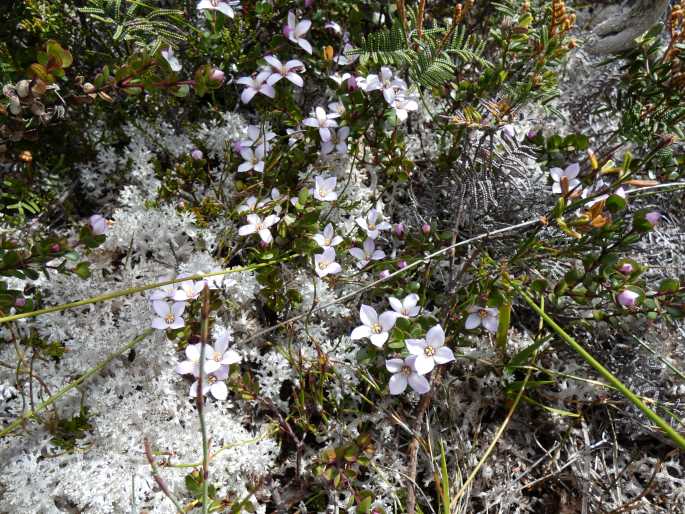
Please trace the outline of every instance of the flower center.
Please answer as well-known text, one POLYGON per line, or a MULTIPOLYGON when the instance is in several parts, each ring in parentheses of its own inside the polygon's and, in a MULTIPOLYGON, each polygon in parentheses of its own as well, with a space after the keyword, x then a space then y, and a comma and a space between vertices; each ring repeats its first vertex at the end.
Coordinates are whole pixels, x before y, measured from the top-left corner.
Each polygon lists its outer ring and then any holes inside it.
POLYGON ((326 246, 330 246, 332 241, 332 239, 330 238, 326 238, 325 237, 324 242, 326 246))
POLYGON ((211 375, 210 374, 207 378, 207 381, 209 385, 213 384, 217 382, 217 378, 215 376, 211 375))
POLYGON ((478 314, 481 319, 487 318, 489 314, 487 310, 483 309, 480 309, 478 314))
POLYGON ((380 324, 376 323, 372 325, 371 330, 374 334, 379 334, 382 332, 382 328, 380 324))
POLYGON ((435 349, 431 346, 427 346, 424 350, 424 354, 429 357, 431 357, 435 355, 435 349))
POLYGON ((411 367, 406 365, 402 367, 401 372, 403 374, 406 376, 407 376, 411 375, 412 371, 411 367))
POLYGON ((318 189, 317 192, 320 197, 325 197, 327 195, 327 191, 326 191, 322 189, 318 189))
POLYGON ((376 224, 374 223, 368 223, 368 228, 371 230, 375 230, 376 228, 376 224))
POLYGON ((256 231, 261 231, 264 227, 262 223, 258 223, 255 225, 256 231))
POLYGON ((322 270, 326 269, 327 265, 327 263, 323 261, 322 261, 318 263, 318 267, 321 271, 322 270))
POLYGON ((165 323, 168 325, 174 324, 175 318, 174 314, 170 312, 164 318, 165 323))
POLYGON ((214 352, 212 359, 216 362, 220 362, 222 358, 222 354, 218 352, 214 352))

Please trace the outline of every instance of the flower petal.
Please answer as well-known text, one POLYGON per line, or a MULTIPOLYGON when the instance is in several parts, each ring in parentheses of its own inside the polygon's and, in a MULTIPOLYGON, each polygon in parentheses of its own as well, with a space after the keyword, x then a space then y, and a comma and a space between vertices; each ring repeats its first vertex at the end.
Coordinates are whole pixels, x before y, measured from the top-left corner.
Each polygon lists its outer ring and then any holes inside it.
POLYGON ((426 344, 436 348, 442 347, 444 343, 445 335, 444 331, 439 324, 429 329, 426 335, 426 344))
POLYGON ((423 394, 427 393, 430 389, 430 385, 427 379, 423 376, 413 373, 408 377, 408 381, 411 387, 419 394, 423 394))
POLYGON ((383 332, 379 334, 372 334, 369 338, 372 344, 380 348, 384 345, 384 344, 388 339, 389 335, 387 332, 383 332))
POLYGON ((484 318, 483 317, 482 323, 483 327, 493 334, 497 332, 498 324, 499 324, 498 319, 497 317, 493 316, 488 316, 484 318))
POLYGON ((369 327, 379 322, 378 315, 376 311, 372 307, 368 305, 362 304, 360 308, 360 318, 363 324, 369 327))
POLYGON ((367 325, 363 325, 355 328, 352 332, 350 336, 352 340, 357 340, 371 336, 371 330, 367 325))
POLYGON ((473 312, 468 316, 466 321, 465 324, 465 328, 468 330, 474 329, 481 325, 481 318, 478 312, 473 312))
POLYGON ((390 394, 395 395, 399 395, 405 391, 408 383, 406 375, 402 373, 396 373, 391 376, 388 384, 389 388, 390 394))
POLYGON ((393 328, 396 322, 397 318, 397 313, 393 311, 387 311, 382 313, 379 317, 379 322, 384 332, 387 332, 393 328))
POLYGON ((393 358, 395 359, 387 359, 386 362, 386 369, 391 373, 396 373, 400 372, 404 365, 404 361, 403 360, 398 358, 393 358))
POLYGON ((405 343, 410 354, 415 355, 423 355, 426 347, 426 341, 423 339, 405 339, 405 343))
POLYGON ((445 346, 441 346, 443 347, 438 348, 434 357, 434 361, 438 364, 443 364, 456 360, 451 349, 445 346))
POLYGON ((435 363, 432 357, 429 357, 422 353, 422 354, 416 356, 416 359, 414 363, 414 367, 417 373, 421 375, 424 375, 432 371, 435 366, 435 363))
POLYGON ((218 400, 226 400, 228 396, 228 389, 224 381, 217 381, 211 386, 210 391, 213 397, 218 400))

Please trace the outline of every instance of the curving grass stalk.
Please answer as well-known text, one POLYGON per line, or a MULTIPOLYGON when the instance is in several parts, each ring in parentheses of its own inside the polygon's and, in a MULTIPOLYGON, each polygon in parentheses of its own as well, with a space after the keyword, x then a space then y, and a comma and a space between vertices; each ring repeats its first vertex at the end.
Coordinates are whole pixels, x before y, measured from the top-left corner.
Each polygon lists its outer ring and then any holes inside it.
POLYGON ((581 345, 571 336, 567 333, 551 318, 542 310, 530 296, 517 287, 518 293, 535 312, 539 314, 546 324, 560 337, 568 344, 612 386, 622 394, 648 417, 652 421, 665 432, 668 437, 679 447, 685 450, 685 438, 678 432, 665 420, 647 406, 644 402, 598 361, 581 345))
POLYGON ((48 307, 34 311, 2 317, 0 317, 0 324, 50 313, 58 312, 74 308, 110 300, 116 298, 133 294, 157 288, 190 280, 196 280, 245 271, 251 271, 290 260, 298 255, 291 255, 283 258, 253 265, 231 268, 215 272, 204 273, 200 273, 181 278, 177 278, 160 282, 152 283, 100 295, 73 302, 48 307))
POLYGON ((150 328, 144 332, 114 352, 110 354, 102 361, 87 371, 77 379, 62 388, 38 405, 35 409, 23 414, 6 427, 0 431, 0 438, 4 437, 20 427, 23 423, 41 412, 61 398, 65 396, 68 392, 77 387, 105 368, 111 361, 133 348, 154 331, 150 328))

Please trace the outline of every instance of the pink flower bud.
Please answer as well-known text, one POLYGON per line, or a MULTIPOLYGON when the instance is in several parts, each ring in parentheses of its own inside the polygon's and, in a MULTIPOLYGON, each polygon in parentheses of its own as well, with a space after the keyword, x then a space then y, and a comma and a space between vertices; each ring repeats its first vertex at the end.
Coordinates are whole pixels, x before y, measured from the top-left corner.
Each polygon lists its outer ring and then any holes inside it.
POLYGON ((240 140, 235 140, 234 142, 233 140, 232 147, 233 150, 237 155, 238 153, 239 155, 243 148, 240 140))
POLYGON ((191 153, 191 156, 193 160, 199 160, 203 159, 203 153, 202 151, 198 149, 194 149, 191 153))
POLYGON ((422 231, 424 235, 426 235, 430 234, 431 230, 431 226, 428 224, 426 223, 422 225, 422 231))
POLYGON ((54 243, 50 248, 52 252, 59 252, 61 248, 59 244, 58 243, 54 243))
POLYGON ((356 77, 353 76, 348 79, 346 83, 348 91, 349 92, 353 92, 359 89, 359 86, 356 77))
POLYGON ((289 38, 291 33, 292 33, 292 27, 285 25, 282 30, 283 34, 286 38, 289 38))
POLYGON ((89 219, 89 223, 91 228, 94 235, 101 235, 106 233, 108 228, 108 224, 106 219, 102 215, 94 214, 89 219))
POLYGON ((621 265, 618 269, 618 271, 624 274, 628 274, 632 273, 634 269, 631 263, 626 262, 621 265))
POLYGON ((657 211, 651 211, 645 215, 645 219, 653 226, 657 225, 660 221, 662 217, 661 213, 657 211))
POLYGON ((639 296, 639 294, 629 290, 625 289, 617 295, 617 299, 618 303, 624 307, 630 307, 634 306, 639 296))
POLYGON ((388 278, 390 275, 390 271, 388 270, 384 270, 379 273, 379 278, 384 279, 388 278))
POLYGON ((399 260, 397 264, 398 268, 401 269, 405 268, 407 266, 407 262, 404 260, 399 260))
POLYGON ((219 69, 216 68, 212 70, 210 77, 211 80, 216 81, 220 83, 223 83, 225 79, 225 75, 223 71, 219 69))
POLYGON ((270 244, 262 240, 260 242, 260 247, 264 249, 268 248, 270 244))
POLYGON ((22 297, 18 297, 17 299, 16 297, 14 304, 15 306, 20 308, 25 306, 26 304, 26 299, 22 297))
POLYGON ((305 8, 309 8, 309 7, 313 6, 314 2, 314 0, 305 0, 304 3, 305 8))
POLYGON ((405 227, 403 223, 397 223, 399 224, 395 224, 393 229, 396 236, 400 238, 404 237, 405 231, 405 227))

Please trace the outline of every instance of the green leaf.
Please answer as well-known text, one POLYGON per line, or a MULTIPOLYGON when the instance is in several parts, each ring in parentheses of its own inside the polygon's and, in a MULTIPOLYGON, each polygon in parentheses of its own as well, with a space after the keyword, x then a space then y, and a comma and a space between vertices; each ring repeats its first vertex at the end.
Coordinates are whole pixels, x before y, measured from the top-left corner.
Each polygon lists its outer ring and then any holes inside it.
POLYGON ((680 288, 680 283, 678 279, 669 278, 671 279, 666 279, 661 281, 659 285, 659 292, 664 293, 673 293, 677 292, 680 288))

